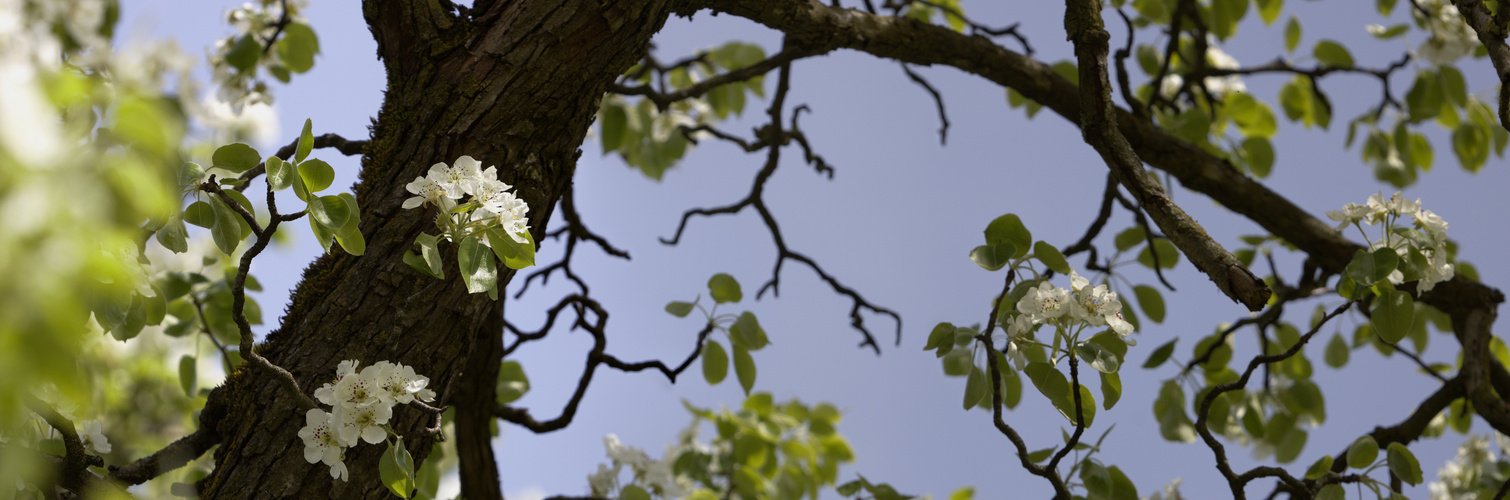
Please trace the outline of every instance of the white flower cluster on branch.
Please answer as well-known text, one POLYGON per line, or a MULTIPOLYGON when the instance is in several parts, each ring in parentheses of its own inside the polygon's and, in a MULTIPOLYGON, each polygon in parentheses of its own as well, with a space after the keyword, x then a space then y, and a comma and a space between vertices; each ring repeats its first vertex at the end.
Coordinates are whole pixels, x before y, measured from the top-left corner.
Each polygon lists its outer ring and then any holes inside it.
POLYGON ((440 208, 443 213, 437 222, 446 233, 447 238, 457 241, 469 234, 475 234, 498 226, 517 243, 524 244, 528 241, 522 234, 530 230, 527 224, 528 204, 511 192, 512 186, 499 180, 496 167, 481 168, 481 163, 469 156, 460 156, 451 167, 442 162, 433 165, 426 176, 418 177, 406 186, 407 191, 415 195, 403 203, 402 208, 410 209, 430 204, 440 208), (464 204, 462 199, 470 197, 464 204))
MULTIPOLYGON (((1394 249, 1403 263, 1416 263, 1420 274, 1418 292, 1430 291, 1438 283, 1452 279, 1455 273, 1453 264, 1448 263, 1447 238, 1446 231, 1449 224, 1434 212, 1421 208, 1420 200, 1410 201, 1398 191, 1386 199, 1381 192, 1370 196, 1364 205, 1348 203, 1340 210, 1326 212, 1327 217, 1340 223, 1336 228, 1340 231, 1349 226, 1355 226, 1361 231, 1371 250, 1387 247, 1394 249), (1377 225, 1383 223, 1383 228, 1379 240, 1370 239, 1362 224, 1377 225), (1407 215, 1412 217, 1415 230, 1399 226, 1398 219, 1407 215), (1422 259, 1412 259, 1417 253, 1422 259)), ((1397 268, 1387 276, 1392 284, 1404 283, 1405 274, 1397 268)))
POLYGON ((638 448, 624 444, 613 434, 609 434, 604 437, 605 448, 614 465, 599 464, 597 472, 589 475, 588 481, 594 497, 607 497, 620 488, 619 477, 625 465, 632 471, 634 478, 631 483, 660 498, 681 498, 695 488, 690 479, 674 474, 671 461, 680 455, 681 450, 669 447, 664 460, 657 461, 650 458, 646 452, 638 448))
POLYGON ((358 371, 359 361, 347 360, 338 364, 336 382, 326 384, 313 393, 318 401, 333 408, 330 412, 316 407, 306 412, 306 426, 298 432, 305 445, 305 459, 310 463, 322 462, 331 467, 330 473, 332 477, 348 480, 348 470, 342 461, 345 448, 357 445, 361 440, 373 445, 383 441, 393 432, 387 425, 395 404, 407 404, 413 400, 432 401, 436 395, 428 388, 429 378, 416 374, 412 367, 386 361, 380 361, 358 371))
POLYGON ((1026 335, 1039 325, 1050 325, 1070 338, 1075 338, 1079 332, 1087 328, 1108 327, 1129 345, 1136 345, 1136 340, 1129 337, 1135 328, 1121 315, 1122 305, 1116 292, 1110 290, 1106 284, 1091 286, 1089 281, 1072 270, 1070 274, 1071 288, 1065 289, 1043 282, 1028 290, 1016 306, 1016 312, 1006 324, 1008 343, 1007 355, 1018 370, 1022 370, 1028 361, 1018 343, 1031 342, 1026 335))

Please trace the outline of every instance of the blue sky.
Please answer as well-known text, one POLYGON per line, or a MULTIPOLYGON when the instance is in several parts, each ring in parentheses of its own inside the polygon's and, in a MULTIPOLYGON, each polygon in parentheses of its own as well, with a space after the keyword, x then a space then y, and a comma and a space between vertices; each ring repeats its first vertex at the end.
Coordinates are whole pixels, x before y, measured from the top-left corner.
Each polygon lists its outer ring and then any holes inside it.
MULTIPOLYGON (((773 342, 754 356, 760 369, 757 389, 783 399, 832 402, 846 413, 839 430, 851 440, 859 460, 841 471, 841 482, 858 473, 914 494, 946 495, 959 486, 975 486, 980 499, 1049 495, 1047 483, 1019 469, 1011 444, 991 426, 989 412, 960 410, 964 380, 945 377, 932 353, 921 348, 935 322, 984 323, 1003 276, 980 269, 965 257, 990 219, 1016 212, 1038 238, 1062 246, 1078 239, 1098 208, 1106 167, 1065 120, 1045 112, 1032 121, 1006 105, 1002 87, 949 68, 919 68, 943 94, 951 123, 947 148, 939 145, 934 101, 893 63, 845 50, 794 64, 789 105, 809 104, 801 124, 815 147, 838 171, 827 181, 789 152, 765 191, 787 242, 869 300, 903 314, 902 345, 892 346, 892 320, 871 314, 865 319, 882 342, 882 356, 855 347, 861 338, 848 325, 849 304, 799 264, 784 266, 780 299, 753 300, 755 290, 769 278, 776 249, 754 213, 693 220, 681 245, 667 248, 656 240, 673 234, 682 210, 727 204, 744 196, 764 159, 716 142, 705 143, 656 183, 587 141, 574 184, 585 224, 634 256, 632 263, 606 258, 588 245, 580 248, 575 268, 610 312, 608 351, 623 359, 681 360, 701 325, 663 313, 665 302, 705 295, 708 276, 729 272, 744 285, 746 300, 725 311, 754 310, 773 342)), ((701 406, 738 405, 744 396, 733 379, 711 388, 693 373, 674 386, 658 375, 600 370, 570 428, 540 437, 508 425, 495 443, 505 490, 512 498, 586 492, 585 476, 606 460, 601 437, 609 432, 656 455, 690 419, 680 400, 701 406)), ((1179 293, 1165 292, 1170 318, 1161 326, 1145 321, 1122 373, 1125 393, 1117 407, 1098 416, 1093 435, 1115 422, 1100 459, 1125 470, 1144 496, 1178 476, 1196 497, 1223 496, 1227 490, 1205 446, 1160 440, 1150 407, 1159 383, 1175 375, 1175 368, 1139 369, 1151 349, 1178 335, 1177 358, 1188 359, 1195 342, 1220 324, 1247 316, 1184 261, 1168 277, 1179 293)), ((307 13, 323 44, 314 71, 275 91, 283 140, 259 146, 266 152, 288 141, 309 117, 316 130, 361 139, 381 100, 385 76, 355 2, 315 2, 307 13)), ((1342 149, 1346 122, 1378 102, 1378 84, 1370 78, 1341 75, 1323 80, 1337 110, 1330 134, 1283 122, 1275 139, 1279 160, 1266 184, 1317 216, 1391 187, 1375 181, 1355 150, 1342 149)), ((1374 426, 1396 423, 1436 386, 1403 357, 1383 358, 1370 349, 1357 350, 1343 371, 1320 364, 1321 344, 1309 347, 1327 403, 1328 422, 1312 431, 1306 450, 1290 468, 1297 473, 1323 454, 1334 453, 1374 426)), ((1458 169, 1444 132, 1432 130, 1437 167, 1405 193, 1452 223, 1451 233, 1491 287, 1510 280, 1500 249, 1510 243, 1501 216, 1510 211, 1506 162, 1496 157, 1477 175, 1458 169)), ((1398 59, 1404 43, 1373 41, 1362 25, 1381 21, 1369 6, 1338 2, 1290 2, 1284 15, 1297 14, 1307 30, 1294 60, 1305 64, 1310 45, 1322 37, 1346 42, 1361 66, 1380 67, 1398 59)), ((123 36, 174 36, 191 55, 228 32, 222 14, 237 2, 154 2, 124 2, 123 36)), ((534 387, 519 403, 538 416, 555 416, 569 396, 591 338, 559 330, 517 353, 534 387)), ((964 2, 970 17, 990 25, 1022 24, 1041 61, 1071 58, 1055 2, 964 2)), ((738 38, 776 50, 780 35, 735 17, 700 14, 691 21, 672 19, 654 41, 665 60, 738 38)), ((280 311, 301 270, 320 250, 307 233, 296 231, 296 242, 256 261, 264 311, 280 311)), ((1262 230, 1196 193, 1175 188, 1173 197, 1223 245, 1262 230)), ((1057 445, 1064 422, 1035 391, 1007 419, 1036 449, 1057 445)), ((1284 52, 1279 24, 1267 29, 1251 15, 1227 51, 1248 65, 1266 62, 1284 52)), ((559 277, 508 306, 509 320, 526 328, 540 324, 544 308, 571 291, 559 277)), ((1412 446, 1429 479, 1461 440, 1451 435, 1412 446)), ((1487 98, 1488 61, 1463 60, 1471 90, 1487 98)), ((337 187, 354 182, 358 160, 320 151, 338 172, 337 187)), ((1246 78, 1253 94, 1272 103, 1284 75, 1246 78)), ((1449 335, 1434 334, 1425 358, 1448 361, 1457 348, 1449 335)), ((743 135, 763 119, 762 102, 752 101, 744 119, 722 126, 743 135)), ((1099 243, 1132 223, 1129 214, 1117 212, 1099 243)), ((1257 464, 1244 448, 1228 445, 1239 471, 1257 464)), ((1252 333, 1237 335, 1239 361, 1255 351, 1252 333)), ((1306 325, 1313 304, 1292 308, 1289 321, 1306 325)), ((554 241, 545 241, 539 262, 551 262, 560 252, 554 241)), ((1347 338, 1362 317, 1351 313, 1338 322, 1347 338)), ((1299 259, 1279 258, 1282 273, 1293 280, 1299 259)), ((1126 267, 1134 283, 1153 283, 1154 276, 1126 267)), ((1406 71, 1393 82, 1400 95, 1410 82, 1406 71)), ((1248 492, 1266 495, 1272 484, 1259 481, 1248 492)), ((1118 23, 1112 23, 1114 45, 1124 40, 1118 23)), ((1332 297, 1315 301, 1332 308, 1342 300, 1332 297)))

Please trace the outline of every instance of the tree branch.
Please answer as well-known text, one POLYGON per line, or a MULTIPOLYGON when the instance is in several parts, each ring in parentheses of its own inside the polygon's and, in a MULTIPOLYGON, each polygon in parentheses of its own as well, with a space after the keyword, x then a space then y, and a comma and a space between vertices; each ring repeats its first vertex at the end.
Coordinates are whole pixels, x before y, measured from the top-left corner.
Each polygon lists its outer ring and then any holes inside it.
POLYGON ((1112 103, 1107 63, 1109 34, 1105 29, 1099 10, 1099 2, 1092 0, 1069 1, 1065 19, 1066 30, 1075 47, 1080 75, 1081 123, 1084 139, 1096 149, 1123 186, 1127 187, 1170 240, 1188 256, 1189 260, 1206 274, 1222 292, 1251 311, 1261 310, 1273 292, 1229 252, 1210 238, 1202 227, 1171 201, 1160 185, 1152 181, 1143 169, 1142 161, 1118 129, 1116 109, 1112 103))

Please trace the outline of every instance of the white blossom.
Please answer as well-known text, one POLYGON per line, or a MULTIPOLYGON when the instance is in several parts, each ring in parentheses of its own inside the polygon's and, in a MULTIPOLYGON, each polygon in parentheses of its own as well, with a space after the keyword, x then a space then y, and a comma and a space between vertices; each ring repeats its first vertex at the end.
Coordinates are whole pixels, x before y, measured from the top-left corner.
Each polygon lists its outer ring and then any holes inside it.
POLYGON ((106 454, 111 452, 112 446, 102 431, 102 424, 97 420, 91 420, 81 423, 78 427, 78 431, 79 437, 85 446, 97 454, 106 454))
POLYGON ((1017 305, 1018 310, 1029 317, 1035 324, 1061 317, 1068 311, 1071 303, 1068 290, 1056 287, 1044 281, 1035 288, 1029 289, 1017 305))
POLYGON ((1413 15, 1422 23, 1430 37, 1420 45, 1417 51, 1419 57, 1439 66, 1453 64, 1459 59, 1472 53, 1478 42, 1476 35, 1466 23, 1458 9, 1450 1, 1438 0, 1417 0, 1418 9, 1412 9, 1413 15), (1423 10, 1430 15, 1422 15, 1423 10))
POLYGON ((361 407, 336 406, 335 411, 332 415, 332 420, 339 424, 339 435, 341 442, 347 446, 353 446, 357 444, 359 439, 370 444, 381 443, 387 436, 387 432, 383 426, 388 422, 392 415, 392 406, 388 404, 374 404, 361 407))
POLYGON ((1339 231, 1349 226, 1360 222, 1364 220, 1368 217, 1370 210, 1367 206, 1354 203, 1347 203, 1342 210, 1326 212, 1326 216, 1334 221, 1340 222, 1337 228, 1339 231))
POLYGON ((322 462, 331 467, 331 476, 346 481, 349 473, 342 460, 344 445, 331 427, 332 414, 317 408, 308 410, 306 414, 306 426, 301 429, 298 434, 303 440, 305 445, 305 460, 311 464, 322 462))

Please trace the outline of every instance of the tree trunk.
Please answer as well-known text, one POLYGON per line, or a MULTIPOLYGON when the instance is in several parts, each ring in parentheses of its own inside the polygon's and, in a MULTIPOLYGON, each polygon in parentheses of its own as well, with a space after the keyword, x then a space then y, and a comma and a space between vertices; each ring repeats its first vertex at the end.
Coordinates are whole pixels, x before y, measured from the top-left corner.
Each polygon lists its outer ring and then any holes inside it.
MULTIPOLYGON (((362 6, 388 74, 388 87, 354 191, 362 209, 361 229, 368 241, 365 255, 357 258, 335 250, 307 267, 281 325, 257 351, 292 372, 306 394, 333 378, 338 362, 355 358, 364 366, 383 359, 414 366, 447 401, 489 316, 497 311, 485 294, 468 295, 455 267, 454 245, 446 245, 446 279, 436 281, 409 268, 400 258, 420 232, 434 232, 435 210, 402 210, 406 184, 438 162, 451 163, 464 154, 498 167, 500 178, 516 187, 518 196, 529 204, 532 233, 540 240, 554 203, 570 185, 579 148, 607 85, 645 53, 650 36, 660 29, 669 13, 664 0, 621 2, 578 0, 479 2, 472 15, 456 15, 438 2, 416 0, 366 0, 362 6)), ((324 464, 307 464, 297 432, 304 424, 304 415, 267 373, 243 366, 209 396, 204 419, 221 437, 214 471, 202 484, 204 498, 381 498, 389 496, 377 477, 383 446, 362 444, 347 450, 344 461, 350 472, 350 481, 333 480, 324 464)), ((416 437, 432 417, 412 408, 395 408, 392 425, 419 462, 427 455, 434 438, 416 437)), ((501 284, 514 275, 503 273, 501 284)))

